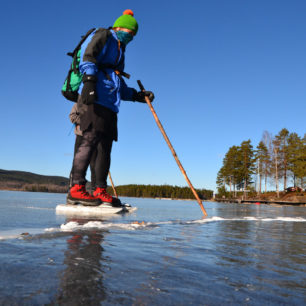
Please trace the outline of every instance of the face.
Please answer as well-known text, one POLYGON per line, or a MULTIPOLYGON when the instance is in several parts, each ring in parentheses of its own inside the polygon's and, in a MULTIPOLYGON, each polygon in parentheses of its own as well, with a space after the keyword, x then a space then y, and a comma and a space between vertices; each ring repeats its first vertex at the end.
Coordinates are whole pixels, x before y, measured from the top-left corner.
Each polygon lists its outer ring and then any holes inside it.
POLYGON ((114 28, 114 30, 115 32, 120 31, 126 32, 134 36, 135 36, 135 35, 134 31, 124 28, 118 27, 114 28))

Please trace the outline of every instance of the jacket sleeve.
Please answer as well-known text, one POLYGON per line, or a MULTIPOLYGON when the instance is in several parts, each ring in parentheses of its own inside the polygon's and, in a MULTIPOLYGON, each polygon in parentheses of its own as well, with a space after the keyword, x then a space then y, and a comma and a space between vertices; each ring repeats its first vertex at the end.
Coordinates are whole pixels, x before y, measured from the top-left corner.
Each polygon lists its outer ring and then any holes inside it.
POLYGON ((109 35, 109 31, 105 29, 101 28, 99 28, 94 32, 93 36, 90 35, 85 41, 81 48, 81 55, 79 69, 82 74, 95 75, 97 74, 98 70, 97 62, 97 58, 103 49, 106 43, 107 39, 109 35))
POLYGON ((123 78, 121 76, 120 81, 120 91, 121 99, 123 100, 130 101, 134 101, 133 96, 134 98, 134 93, 137 92, 135 89, 127 86, 123 78))

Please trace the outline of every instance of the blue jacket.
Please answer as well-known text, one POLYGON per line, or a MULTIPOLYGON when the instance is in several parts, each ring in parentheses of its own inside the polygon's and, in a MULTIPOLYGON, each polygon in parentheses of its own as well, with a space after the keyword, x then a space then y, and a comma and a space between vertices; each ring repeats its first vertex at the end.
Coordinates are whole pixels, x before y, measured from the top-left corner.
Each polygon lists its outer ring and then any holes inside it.
MULTIPOLYGON (((82 74, 95 75, 97 76, 97 83, 96 87, 98 99, 96 103, 108 108, 117 114, 119 111, 121 99, 126 100, 133 101, 134 89, 127 86, 122 77, 117 75, 113 68, 107 68, 99 69, 99 66, 104 65, 109 65, 116 66, 116 69, 120 71, 124 71, 124 57, 125 47, 119 44, 116 34, 113 30, 107 30, 99 28, 89 35, 82 45, 81 49, 79 69, 82 74)), ((82 83, 79 89, 79 94, 81 94, 83 83, 82 83)))

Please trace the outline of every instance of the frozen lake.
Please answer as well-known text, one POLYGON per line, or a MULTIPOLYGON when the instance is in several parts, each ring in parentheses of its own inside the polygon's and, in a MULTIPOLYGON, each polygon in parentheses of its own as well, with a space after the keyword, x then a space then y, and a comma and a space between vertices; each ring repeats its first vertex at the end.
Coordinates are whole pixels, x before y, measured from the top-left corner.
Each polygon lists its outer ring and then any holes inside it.
POLYGON ((306 207, 204 203, 209 217, 203 220, 201 210, 196 201, 177 201, 131 198, 120 198, 126 202, 138 207, 137 211, 130 214, 99 217, 55 215, 55 206, 65 202, 65 194, 0 191, 0 305, 184 305, 188 304, 199 305, 303 305, 306 299, 305 252, 306 207))

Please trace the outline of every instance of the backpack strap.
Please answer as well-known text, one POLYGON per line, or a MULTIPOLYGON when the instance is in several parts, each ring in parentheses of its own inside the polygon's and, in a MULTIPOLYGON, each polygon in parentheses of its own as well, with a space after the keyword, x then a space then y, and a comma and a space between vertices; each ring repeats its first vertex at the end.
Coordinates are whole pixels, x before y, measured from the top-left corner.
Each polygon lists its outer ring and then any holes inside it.
POLYGON ((98 69, 102 71, 103 71, 109 81, 111 79, 109 75, 105 70, 106 69, 110 69, 114 70, 114 71, 117 75, 122 76, 128 79, 130 78, 130 74, 127 73, 123 71, 118 70, 117 65, 107 64, 102 64, 98 66, 98 69))
POLYGON ((121 44, 119 39, 118 41, 118 54, 114 65, 110 64, 100 64, 98 67, 98 69, 103 71, 109 81, 111 79, 109 75, 109 74, 104 70, 108 68, 114 70, 115 73, 119 76, 123 76, 129 79, 131 75, 123 71, 118 70, 119 60, 120 56, 120 52, 121 44))
POLYGON ((86 47, 85 51, 84 52, 82 60, 85 62, 90 62, 96 64, 97 64, 97 57, 100 53, 101 51, 104 47, 106 43, 108 38, 111 34, 110 30, 102 28, 98 28, 93 36, 91 40, 86 47))

